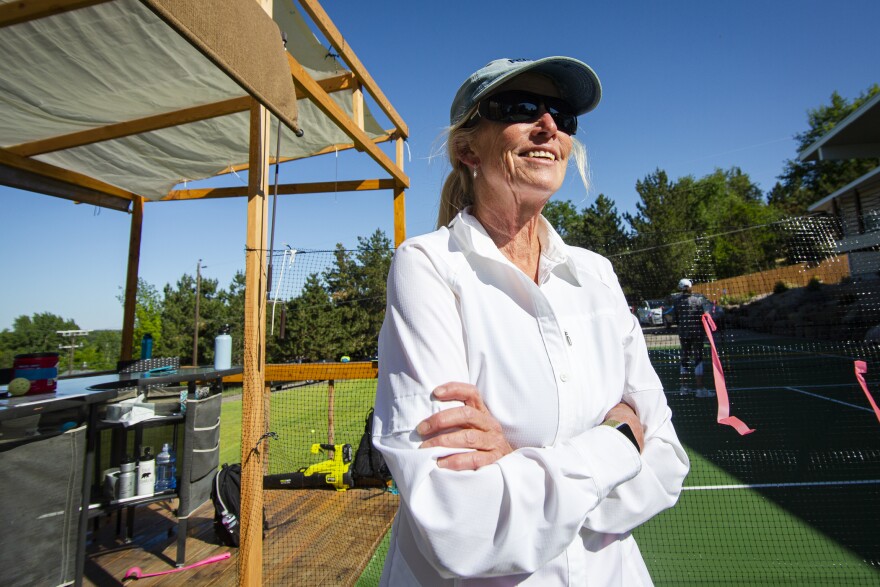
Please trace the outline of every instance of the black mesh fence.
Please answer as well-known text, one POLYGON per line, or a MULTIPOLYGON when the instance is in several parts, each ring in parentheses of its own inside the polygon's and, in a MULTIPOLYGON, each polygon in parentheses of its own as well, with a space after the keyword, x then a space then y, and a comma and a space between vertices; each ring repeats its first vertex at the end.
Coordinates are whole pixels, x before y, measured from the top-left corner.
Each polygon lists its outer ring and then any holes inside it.
MULTIPOLYGON (((693 465, 679 503, 634 532, 656 584, 817 584, 876 585, 880 583, 880 421, 869 394, 880 387, 880 347, 875 329, 880 323, 880 285, 872 247, 845 254, 837 251, 843 233, 833 218, 791 218, 771 225, 673 240, 609 255, 633 310, 641 323, 653 363, 664 385, 677 430, 693 465), (674 309, 681 277, 689 279, 715 329, 702 337, 702 380, 692 352, 683 358, 680 323, 674 309), (778 251, 773 265, 730 276, 737 256, 750 246, 778 251), (738 418, 751 433, 741 434, 725 417, 738 418), (866 370, 863 387, 856 372, 861 364, 866 370)), ((265 473, 273 478, 301 472, 291 484, 320 484, 321 489, 264 489, 268 529, 264 541, 264 584, 377 584, 397 497, 393 483, 365 487, 327 479, 349 469, 346 444, 356 456, 366 416, 375 398, 375 340, 384 307, 384 280, 391 251, 286 251, 274 252, 267 310, 267 349, 269 388, 267 428, 278 436, 268 444, 265 473)))

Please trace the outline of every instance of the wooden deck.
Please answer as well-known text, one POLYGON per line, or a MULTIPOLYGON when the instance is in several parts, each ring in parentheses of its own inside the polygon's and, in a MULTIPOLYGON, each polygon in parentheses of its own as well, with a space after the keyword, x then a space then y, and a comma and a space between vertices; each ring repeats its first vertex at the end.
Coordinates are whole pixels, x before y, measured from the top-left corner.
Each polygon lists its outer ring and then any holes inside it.
MULTIPOLYGON (((318 490, 298 491, 266 491, 264 498, 268 528, 263 543, 263 585, 354 585, 367 566, 375 549, 389 528, 397 507, 398 497, 378 489, 354 489, 344 492, 318 490)), ((134 539, 130 545, 117 535, 117 516, 101 518, 98 533, 90 534, 85 571, 84 585, 103 586, 121 585, 127 569, 138 566, 144 574, 173 569, 176 555, 176 524, 172 509, 176 506, 176 499, 137 507, 134 539)), ((175 586, 183 584, 218 587, 238 585, 238 549, 221 545, 213 533, 213 505, 208 501, 190 517, 185 560, 190 564, 228 551, 232 556, 227 560, 167 575, 142 579, 151 586, 175 586)))

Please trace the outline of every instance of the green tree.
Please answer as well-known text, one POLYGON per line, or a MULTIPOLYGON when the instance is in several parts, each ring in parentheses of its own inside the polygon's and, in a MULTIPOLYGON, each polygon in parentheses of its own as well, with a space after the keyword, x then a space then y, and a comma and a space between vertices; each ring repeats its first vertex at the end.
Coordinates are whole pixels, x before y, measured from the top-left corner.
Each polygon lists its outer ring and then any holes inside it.
MULTIPOLYGON (((212 364, 214 356, 214 340, 225 324, 233 325, 229 321, 229 309, 227 305, 230 301, 229 296, 219 286, 218 279, 207 279, 202 277, 200 290, 198 356, 194 364, 212 364)), ((243 321, 243 294, 244 288, 242 283, 241 309, 242 308, 240 321, 243 321)), ((190 339, 190 356, 192 344, 190 339)))
POLYGON ((80 330, 75 321, 48 312, 36 313, 31 317, 24 315, 19 316, 14 320, 12 330, 4 329, 0 334, 0 367, 12 368, 15 354, 20 354, 44 352, 60 352, 58 348, 70 342, 56 332, 66 330, 80 330))
POLYGON ((777 254, 784 241, 775 223, 779 218, 779 212, 765 204, 761 191, 741 169, 735 167, 728 170, 719 170, 698 179, 688 175, 671 182, 664 171, 658 170, 637 183, 636 188, 642 199, 636 204, 637 214, 624 216, 635 231, 630 240, 632 250, 613 256, 614 264, 625 290, 634 297, 664 297, 674 289, 678 280, 684 276, 702 282, 753 272, 774 266, 777 254))
POLYGON ((225 297, 218 288, 218 280, 201 277, 199 287, 198 357, 193 357, 193 345, 196 291, 196 278, 188 274, 184 274, 173 289, 169 283, 164 287, 164 300, 162 308, 162 345, 160 351, 163 356, 180 357, 182 363, 204 364, 213 360, 213 346, 215 337, 229 315, 225 307, 225 297))
POLYGON ((554 228, 566 243, 575 246, 575 240, 580 239, 583 225, 583 218, 582 214, 570 200, 562 201, 551 200, 543 208, 542 214, 554 228))
POLYGON ((592 205, 579 212, 571 201, 557 202, 550 202, 545 206, 543 214, 567 244, 589 249, 604 255, 608 255, 626 248, 629 239, 624 226, 622 218, 618 213, 614 202, 603 194, 599 194, 592 205))
POLYGON ((584 211, 583 234, 583 239, 579 245, 605 255, 609 255, 628 248, 630 238, 624 226, 623 219, 618 213, 614 202, 603 194, 599 194, 595 202, 584 211))
MULTIPOLYGON (((228 290, 221 290, 218 295, 222 308, 222 319, 216 325, 216 330, 210 338, 213 346, 213 339, 219 332, 221 326, 228 325, 232 339, 232 364, 243 365, 243 346, 245 334, 244 315, 245 273, 238 271, 233 277, 228 290)), ((213 349, 209 358, 213 361, 213 349)))
POLYGON ((760 190, 745 173, 735 167, 729 170, 718 170, 694 182, 693 189, 696 195, 696 202, 703 203, 699 210, 703 217, 699 221, 700 228, 707 241, 697 245, 698 254, 691 274, 706 280, 724 278, 774 267, 777 252, 784 242, 778 227, 773 224, 780 217, 779 212, 765 204, 760 190), (700 252, 709 253, 701 257, 700 252))
MULTIPOLYGON (((133 356, 136 358, 140 356, 142 339, 145 334, 150 334, 153 339, 154 352, 160 352, 162 347, 162 321, 163 301, 156 287, 139 277, 137 284, 135 315, 133 334, 133 356)), ((124 298, 120 295, 120 300, 124 302, 124 298)))
MULTIPOLYGON (((804 214, 809 206, 866 173, 880 164, 880 159, 867 159, 829 160, 805 162, 794 159, 786 161, 784 169, 768 196, 769 204, 790 215, 804 214)), ((874 84, 850 102, 835 92, 831 94, 830 103, 808 111, 808 130, 795 135, 798 153, 802 151, 833 129, 841 121, 867 101, 880 92, 880 85, 874 84)))
POLYGON ((76 359, 81 367, 96 371, 109 370, 115 370, 120 355, 121 343, 121 330, 96 330, 89 333, 87 337, 83 339, 83 347, 76 352, 76 359))
POLYGON ((163 303, 161 319, 162 328, 161 347, 155 347, 154 354, 158 353, 168 357, 179 357, 182 363, 189 363, 192 358, 193 326, 195 303, 195 278, 189 274, 185 274, 178 279, 175 288, 169 284, 165 285, 163 291, 163 303))
POLYGON ((613 257, 614 265, 625 291, 634 297, 661 297, 673 290, 678 280, 690 271, 696 252, 695 235, 700 233, 700 223, 702 203, 698 201, 693 178, 689 176, 672 183, 665 172, 659 169, 636 183, 636 189, 641 199, 636 205, 637 214, 626 213, 624 217, 634 231, 632 242, 633 251, 613 257))
POLYGON ((343 345, 347 340, 347 332, 340 321, 340 315, 330 295, 318 274, 311 274, 306 281, 299 296, 287 303, 286 335, 284 339, 273 337, 267 344, 267 354, 272 362, 313 362, 322 360, 335 361, 346 351, 343 345))
POLYGON ((384 318, 386 283, 393 253, 390 241, 382 231, 377 229, 370 237, 358 237, 357 251, 347 251, 338 244, 335 253, 335 265, 323 274, 331 298, 336 306, 339 322, 347 331, 341 352, 353 357, 364 358, 375 355, 378 351, 378 335, 384 318))

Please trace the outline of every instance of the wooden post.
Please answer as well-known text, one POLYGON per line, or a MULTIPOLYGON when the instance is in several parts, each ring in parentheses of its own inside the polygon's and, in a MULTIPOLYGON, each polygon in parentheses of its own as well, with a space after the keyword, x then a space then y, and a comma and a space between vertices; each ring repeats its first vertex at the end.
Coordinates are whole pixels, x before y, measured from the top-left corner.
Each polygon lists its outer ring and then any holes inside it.
POLYGON ((139 269, 139 256, 141 244, 143 213, 143 198, 136 195, 132 201, 132 211, 125 293, 122 332, 122 342, 119 360, 123 361, 132 359, 134 327, 138 275, 139 269))
POLYGON ((239 585, 258 586, 262 584, 262 521, 263 499, 262 484, 263 476, 262 453, 252 452, 259 442, 265 427, 265 356, 266 272, 267 236, 270 117, 266 109, 254 100, 250 112, 250 156, 247 211, 245 315, 243 366, 242 436, 241 445, 242 479, 241 514, 241 542, 239 554, 239 585))
MULTIPOLYGON (((406 238, 405 196, 405 191, 402 185, 396 184, 394 190, 394 235, 395 247, 399 247, 406 238)), ((402 172, 404 168, 404 141, 401 137, 395 140, 396 154, 396 164, 402 172)))
MULTIPOLYGON (((245 281, 245 300, 244 333, 241 455, 242 460, 240 535, 238 585, 248 587, 260 587, 262 583, 262 550, 263 474, 262 453, 252 452, 264 434, 267 396, 265 389, 266 306, 267 286, 266 260, 268 213, 270 133, 270 117, 266 108, 253 99, 250 109, 249 157, 245 281)), ((267 14, 272 15, 272 0, 256 0, 267 14)))
MULTIPOLYGON (((335 445, 335 425, 334 421, 335 417, 334 415, 335 395, 335 380, 328 380, 328 444, 335 445)), ((329 457, 332 458, 332 453, 329 457)))
POLYGON ((359 129, 364 131, 364 98, 362 86, 358 83, 352 92, 352 118, 359 129))

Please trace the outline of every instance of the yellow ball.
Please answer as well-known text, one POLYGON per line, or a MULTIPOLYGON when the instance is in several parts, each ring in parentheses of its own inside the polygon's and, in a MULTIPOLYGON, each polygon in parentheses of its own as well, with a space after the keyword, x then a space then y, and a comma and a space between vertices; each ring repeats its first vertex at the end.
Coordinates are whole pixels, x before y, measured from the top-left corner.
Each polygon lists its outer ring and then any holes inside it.
POLYGON ((9 383, 8 388, 9 393, 14 396, 18 396, 26 394, 30 389, 31 384, 30 380, 22 377, 17 377, 19 378, 15 378, 9 383))

